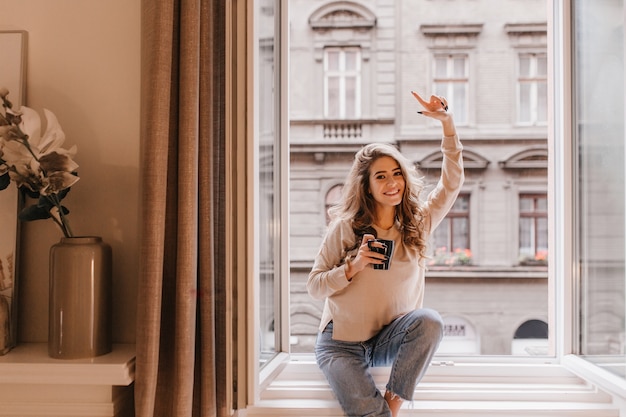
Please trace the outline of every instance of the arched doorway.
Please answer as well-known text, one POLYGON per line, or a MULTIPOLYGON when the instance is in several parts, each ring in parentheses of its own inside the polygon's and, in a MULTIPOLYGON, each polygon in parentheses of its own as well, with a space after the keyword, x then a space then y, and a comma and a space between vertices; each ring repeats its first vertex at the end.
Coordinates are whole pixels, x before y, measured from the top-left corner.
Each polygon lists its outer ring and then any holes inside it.
POLYGON ((516 330, 512 343, 512 355, 547 355, 548 351, 548 324, 541 320, 532 319, 524 322, 516 330))

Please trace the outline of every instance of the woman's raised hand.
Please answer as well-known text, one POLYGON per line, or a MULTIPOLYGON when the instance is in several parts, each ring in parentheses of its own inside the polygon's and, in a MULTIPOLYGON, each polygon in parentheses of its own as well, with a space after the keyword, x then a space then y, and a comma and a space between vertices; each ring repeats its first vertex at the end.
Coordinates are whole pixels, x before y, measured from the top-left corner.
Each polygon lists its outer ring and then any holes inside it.
POLYGON ((430 99, 427 103, 417 92, 411 91, 412 94, 428 112, 448 111, 448 105, 447 100, 443 97, 439 96, 431 95, 430 99))
POLYGON ((411 91, 412 94, 427 111, 419 111, 418 113, 435 119, 441 121, 444 129, 444 135, 449 136, 456 134, 456 130, 453 121, 452 114, 447 112, 448 108, 447 100, 443 97, 434 95, 431 95, 430 99, 427 103, 418 93, 411 91))

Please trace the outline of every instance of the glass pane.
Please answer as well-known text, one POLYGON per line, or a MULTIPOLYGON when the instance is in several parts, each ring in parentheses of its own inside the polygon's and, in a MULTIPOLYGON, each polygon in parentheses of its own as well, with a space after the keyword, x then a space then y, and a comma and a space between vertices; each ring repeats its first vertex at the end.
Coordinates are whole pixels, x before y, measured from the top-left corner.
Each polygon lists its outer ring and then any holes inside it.
POLYGON ((327 80, 327 117, 332 118, 338 118, 340 113, 340 105, 339 101, 340 91, 339 92, 340 84, 340 79, 337 77, 329 77, 327 80))
POLYGON ((537 95, 538 93, 537 102, 537 122, 543 122, 547 121, 547 107, 548 103, 547 98, 547 87, 548 89, 547 83, 543 82, 537 83, 537 95))
POLYGON ((326 54, 326 62, 327 70, 330 71, 339 71, 339 51, 335 50, 328 50, 326 54))
POLYGON ((520 98, 519 107, 519 122, 523 123, 527 123, 531 121, 530 106, 531 108, 531 88, 530 84, 526 83, 521 83, 519 86, 519 94, 520 98))
POLYGON ((448 83, 440 82, 434 84, 434 93, 432 94, 443 96, 448 98, 448 101, 450 105, 452 105, 451 101, 452 97, 448 94, 448 83))
POLYGON ((467 96, 466 98, 467 83, 454 83, 453 86, 453 91, 451 107, 454 113, 455 123, 459 125, 467 124, 467 109, 466 104, 467 96))
POLYGON ((437 228, 433 234, 431 251, 434 252, 438 250, 445 252, 449 252, 451 249, 450 222, 450 219, 444 219, 437 228))
POLYGON ((538 197, 540 198, 536 198, 536 211, 545 212, 547 212, 547 198, 538 197))
POLYGON ((624 128, 624 1, 598 2, 594 0, 574 0, 575 41, 574 94, 576 104, 574 125, 575 141, 574 147, 578 152, 575 164, 578 168, 576 187, 577 237, 580 298, 575 304, 579 306, 579 334, 575 335, 579 345, 579 353, 591 361, 622 377, 626 377, 626 278, 625 260, 626 240, 624 211, 626 198, 624 128))
POLYGON ((447 78, 447 64, 448 60, 447 57, 442 57, 440 56, 435 58, 435 78, 442 79, 447 78))
POLYGON ((522 78, 527 78, 531 76, 531 61, 530 56, 527 56, 523 55, 519 57, 519 76, 522 78))
POLYGON ((468 225, 469 223, 467 218, 453 218, 453 246, 452 244, 454 250, 460 249, 464 250, 470 248, 469 241, 469 230, 468 225))
POLYGON ((277 54, 280 49, 276 45, 274 12, 278 5, 268 0, 262 4, 257 3, 257 17, 263 24, 256 25, 258 32, 256 33, 259 63, 256 67, 259 89, 257 100, 259 127, 257 142, 258 162, 258 216, 259 232, 258 236, 259 258, 259 303, 257 313, 259 317, 260 363, 264 364, 278 351, 279 309, 275 306, 279 305, 276 295, 279 283, 278 240, 279 210, 278 156, 279 134, 276 121, 277 100, 276 87, 278 60, 277 54))
POLYGON ((456 200, 451 211, 454 212, 468 212, 469 210, 469 196, 464 195, 460 195, 456 200))
POLYGON ((548 251, 548 222, 547 218, 538 218, 536 222, 537 226, 537 245, 536 252, 543 251, 548 251))
POLYGON ((520 212, 525 212, 527 213, 533 211, 534 206, 533 204, 534 202, 532 198, 525 197, 521 197, 519 200, 519 204, 520 212))
POLYGON ((345 81, 346 88, 345 95, 345 118, 356 118, 356 87, 356 77, 347 77, 345 81))
POLYGON ((465 57, 455 57, 453 60, 453 77, 457 79, 464 79, 466 76, 466 61, 465 57))
POLYGON ((547 75, 547 57, 542 55, 537 57, 537 75, 541 77, 546 77, 547 75))
POLYGON ((273 48, 264 47, 262 53, 259 68, 259 128, 260 140, 263 146, 272 144, 275 130, 273 94, 274 86, 274 73, 273 48))
MULTIPOLYGON (((547 128, 518 126, 518 53, 546 55, 546 33, 532 36, 501 30, 508 24, 519 22, 547 22, 547 3, 539 1, 528 7, 504 8, 493 14, 493 2, 474 2, 463 10, 463 21, 483 21, 490 16, 480 36, 472 36, 452 30, 445 33, 421 31, 430 23, 458 28, 459 18, 445 8, 430 7, 428 17, 423 12, 432 1, 420 0, 411 8, 405 0, 400 14, 389 13, 388 2, 366 2, 373 15, 380 17, 373 28, 352 28, 336 16, 311 23, 312 12, 327 3, 320 2, 316 7, 310 0, 290 0, 290 113, 293 117, 290 124, 290 309, 291 351, 312 354, 325 301, 311 298, 306 283, 326 232, 325 195, 330 186, 345 181, 357 151, 366 143, 390 142, 419 167, 426 187, 419 197, 424 200, 440 178, 440 123, 416 114, 422 107, 410 95, 411 89, 428 98, 433 93, 447 98, 466 151, 466 191, 471 193, 470 199, 459 197, 453 211, 430 235, 426 293, 427 305, 441 312, 447 327, 447 337, 463 338, 441 346, 440 354, 499 355, 529 354, 525 347, 512 349, 516 332, 523 322, 533 319, 548 324, 550 283, 547 268, 519 264, 518 246, 520 219, 516 205, 519 190, 532 188, 534 192, 544 192, 548 187, 547 170, 525 160, 512 160, 523 152, 548 145, 547 128), (353 99, 364 120, 332 122, 324 119, 323 97, 332 89, 337 90, 342 113, 350 117, 353 99), (321 47, 345 51, 343 71, 332 74, 342 79, 336 86, 330 78, 318 56, 321 47), (356 45, 363 47, 364 59, 356 54, 356 75, 349 72, 356 45), (348 132, 344 138, 328 140, 328 131, 348 132), (524 303, 519 303, 521 293, 529 295, 524 303), (529 279, 517 280, 530 270, 529 279), (486 27, 497 28, 486 36, 486 27), (399 37, 411 32, 411 40, 399 37)), ((528 256, 534 259, 536 250, 544 245, 544 220, 528 217, 520 228, 528 256)), ((538 107, 535 84, 525 95, 526 119, 533 122, 538 107)), ((537 62, 526 62, 526 74, 536 67, 537 62)), ((546 354, 546 350, 533 350, 535 355, 546 354)))
POLYGON ((345 54, 345 70, 348 71, 355 71, 357 68, 357 55, 356 51, 346 51, 345 54))
POLYGON ((531 218, 521 218, 519 224, 519 250, 520 256, 530 256, 534 255, 534 250, 532 242, 532 227, 533 223, 531 218))

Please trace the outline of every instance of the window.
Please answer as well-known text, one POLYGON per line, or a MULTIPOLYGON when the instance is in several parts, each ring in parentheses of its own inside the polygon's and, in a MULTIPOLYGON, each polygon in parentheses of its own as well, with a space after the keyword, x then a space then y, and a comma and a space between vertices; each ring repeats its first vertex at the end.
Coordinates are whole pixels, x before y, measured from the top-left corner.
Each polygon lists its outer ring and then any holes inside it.
POLYGON ((326 194, 325 203, 326 225, 328 225, 330 221, 329 210, 332 206, 336 205, 340 200, 343 187, 343 184, 339 184, 330 188, 330 189, 326 194))
POLYGON ((518 123, 527 125, 546 124, 547 120, 547 55, 544 53, 521 53, 518 58, 518 123))
POLYGON ((531 264, 546 265, 548 252, 548 233, 547 196, 544 194, 522 194, 519 198, 519 251, 520 263, 525 264, 531 264))
POLYGON ((324 113, 326 118, 335 119, 355 119, 360 117, 361 111, 360 103, 361 97, 361 61, 359 48, 349 47, 332 47, 326 49, 324 55, 324 113))
POLYGON ((455 123, 458 125, 464 125, 468 123, 468 95, 469 81, 468 58, 467 54, 449 54, 445 55, 436 55, 434 59, 434 94, 446 97, 449 104, 455 115, 455 123))
POLYGON ((258 339, 259 361, 263 365, 282 350, 280 294, 281 282, 281 261, 282 257, 281 226, 287 223, 282 221, 284 180, 282 163, 284 148, 281 144, 282 129, 278 115, 281 111, 280 102, 280 75, 282 67, 279 31, 280 1, 269 0, 256 4, 255 17, 264 21, 263 25, 255 25, 255 55, 259 58, 255 67, 255 77, 257 84, 255 99, 255 116, 254 173, 253 180, 256 203, 255 218, 256 227, 255 234, 256 253, 254 269, 257 277, 256 290, 258 297, 255 314, 258 319, 255 332, 258 339))
POLYGON ((472 260, 472 254, 470 248, 470 236, 469 231, 470 217, 469 204, 470 198, 469 194, 460 194, 457 199, 454 205, 446 217, 435 230, 432 236, 432 245, 434 254, 430 262, 431 265, 464 265, 471 264, 472 260))
MULTIPOLYGON (((530 279, 514 279, 527 271, 510 267, 518 262, 518 190, 544 190, 547 185, 547 159, 526 161, 528 149, 540 150, 547 156, 547 126, 527 132, 515 126, 517 73, 514 66, 520 49, 514 49, 504 25, 523 17, 511 10, 485 21, 483 10, 459 23, 434 8, 429 20, 404 0, 396 5, 403 15, 390 13, 393 2, 368 4, 371 10, 354 10, 355 3, 342 1, 326 3, 317 9, 300 7, 304 2, 290 9, 290 87, 289 92, 290 138, 290 168, 289 325, 292 337, 291 352, 312 353, 317 329, 311 325, 313 315, 321 315, 324 301, 313 300, 306 291, 308 275, 324 238, 327 205, 333 200, 332 186, 345 179, 357 151, 365 142, 390 142, 414 162, 424 177, 425 191, 422 197, 437 183, 441 172, 440 126, 415 114, 421 108, 410 95, 411 89, 425 95, 440 94, 448 97, 464 148, 466 184, 451 213, 434 232, 429 245, 430 265, 427 277, 428 304, 446 316, 462 317, 476 329, 476 340, 481 340, 480 330, 493 327, 494 319, 499 321, 497 334, 491 333, 487 344, 471 343, 472 349, 464 347, 462 352, 480 355, 510 355, 512 335, 520 324, 519 317, 548 317, 548 268, 533 268, 530 279), (357 69, 359 100, 362 120, 328 120, 329 97, 336 97, 336 110, 341 108, 341 81, 352 69, 357 69), (501 163, 517 155, 525 161, 514 169, 501 163), (521 291, 531 294, 534 304, 516 302, 521 291), (344 136, 336 132, 350 131, 355 124, 362 125, 361 133, 344 136), (332 84, 336 94, 324 92, 332 84), (321 82, 331 75, 337 80, 321 82), (497 300, 486 298, 498 292, 497 300), (415 22, 423 22, 416 31, 415 22)), ((514 26, 520 40, 514 47, 533 52, 541 51, 541 41, 525 44, 528 30, 547 31, 544 5, 534 8, 522 20, 543 23, 536 28, 532 25, 514 26)))
MULTIPOLYGON (((554 9, 555 36, 562 36, 574 20, 578 26, 572 31, 578 37, 573 49, 575 64, 569 63, 569 44, 565 45, 566 52, 557 47, 551 57, 566 60, 555 64, 556 87, 550 86, 550 96, 555 95, 555 125, 549 149, 554 152, 550 167, 556 172, 550 191, 554 188, 559 192, 550 195, 555 202, 550 211, 552 253, 557 283, 551 285, 560 289, 552 293, 551 307, 557 317, 556 327, 551 320, 549 327, 551 334, 557 334, 556 346, 557 361, 572 352, 583 355, 603 367, 609 353, 613 359, 614 372, 624 378, 624 184, 623 183, 623 122, 619 117, 617 121, 609 116, 612 114, 623 114, 623 61, 614 57, 623 57, 623 6, 618 2, 599 6, 593 0, 567 0, 565 11, 560 2, 548 2, 554 9), (573 120, 569 119, 568 104, 574 98, 578 104, 573 120), (574 70, 577 79, 567 80, 567 71, 574 70), (578 316, 572 316, 569 311, 570 306, 578 309, 578 316), (568 12, 570 3, 574 7, 571 22, 568 12), (559 18, 566 21, 565 28, 559 27, 559 18), (601 111, 607 107, 606 96, 612 112, 601 111), (573 139, 569 129, 572 122, 573 139), (570 162, 570 153, 576 153, 570 162), (571 334, 574 340, 565 340, 571 334), (601 44, 606 50, 598 49, 601 44)), ((525 221, 530 224, 519 229, 519 247, 541 246, 532 236, 538 236, 539 224, 533 220, 537 210, 528 208, 528 220, 523 220, 521 206, 519 208, 520 224, 525 221), (522 245, 522 235, 528 244, 522 245)), ((476 323, 476 329, 480 329, 479 320, 466 318, 463 314, 449 315, 447 338, 471 336, 468 324, 476 323)), ((504 228, 499 224, 490 228, 493 222, 489 214, 515 211, 515 202, 487 214, 489 218, 482 227, 472 227, 479 237, 472 242, 478 247, 480 239, 489 240, 494 230, 499 233, 504 228)), ((536 208, 544 204, 541 200, 546 195, 522 194, 518 203, 536 208)), ((341 177, 337 162, 342 152, 352 154, 353 149, 328 152, 333 163, 324 168, 341 177)), ((476 194, 472 194, 472 203, 485 198, 486 192, 493 184, 476 180, 476 194)), ((518 326, 521 329, 515 340, 528 340, 525 336, 527 327, 517 322, 511 333, 507 326, 507 340, 510 341, 518 326)), ((514 236, 518 225, 516 215, 508 226, 514 236)), ((298 314, 311 316, 319 313, 315 310, 302 310, 298 314)), ((315 189, 317 199, 313 203, 321 208, 319 186, 315 189)), ((247 208, 251 212, 258 210, 255 199, 247 208)), ((308 253, 317 249, 317 242, 305 248, 308 253)), ((417 146, 404 137, 403 147, 417 146)), ((316 183, 307 178, 305 186, 316 187, 316 183)), ((451 281, 443 274, 432 280, 451 281)), ((297 263, 292 271, 306 268, 297 263)), ((467 141, 472 146, 480 145, 479 141, 467 141)), ((513 90, 516 80, 507 80, 513 90)), ((464 280, 469 284, 475 285, 476 279, 464 280)), ((307 327, 314 327, 316 321, 311 319, 307 327)), ((283 155, 280 162, 287 163, 289 158, 283 155)), ((494 273, 482 281, 493 281, 494 273)), ((446 239, 455 234, 450 231, 446 232, 446 239)), ((443 223, 440 230, 449 230, 443 223)), ((284 183, 278 191, 287 189, 284 183)), ((474 211, 474 217, 483 211, 474 211)), ((487 286, 481 292, 489 293, 487 286)))
POLYGON ((574 103, 572 124, 573 140, 573 184, 575 199, 573 203, 576 221, 574 235, 576 258, 573 263, 576 269, 572 276, 577 279, 579 298, 572 303, 578 310, 574 328, 578 330, 575 341, 574 351, 619 377, 626 378, 626 219, 625 214, 626 184, 624 172, 626 147, 624 116, 625 109, 624 26, 624 1, 601 3, 591 0, 574 0, 572 5, 576 32, 573 50, 574 59, 573 99, 574 103))

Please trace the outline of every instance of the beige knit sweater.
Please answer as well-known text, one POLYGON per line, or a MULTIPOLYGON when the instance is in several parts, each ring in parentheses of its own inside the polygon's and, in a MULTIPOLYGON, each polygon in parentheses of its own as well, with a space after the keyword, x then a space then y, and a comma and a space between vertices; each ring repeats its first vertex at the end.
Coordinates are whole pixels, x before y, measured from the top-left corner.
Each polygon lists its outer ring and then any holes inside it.
MULTIPOLYGON (((341 261, 346 255, 346 249, 354 246, 356 241, 363 237, 356 237, 348 220, 337 220, 330 225, 308 278, 307 287, 309 294, 315 299, 326 299, 319 328, 321 332, 332 319, 333 323, 333 339, 345 341, 365 341, 377 334, 382 328, 394 319, 415 309, 422 307, 424 295, 424 284, 425 270, 419 261, 417 251, 405 247, 398 224, 387 230, 376 228, 377 238, 394 240, 395 246, 389 270, 376 270, 368 266, 348 281, 345 274, 345 264, 341 261)), ((438 183, 425 200, 426 232, 429 236, 446 215, 454 203, 464 180, 462 153, 462 146, 457 136, 443 137, 441 148, 443 154, 442 173, 438 183)))

